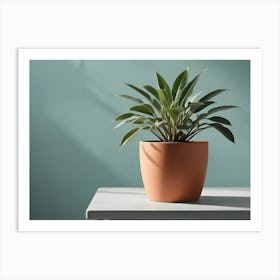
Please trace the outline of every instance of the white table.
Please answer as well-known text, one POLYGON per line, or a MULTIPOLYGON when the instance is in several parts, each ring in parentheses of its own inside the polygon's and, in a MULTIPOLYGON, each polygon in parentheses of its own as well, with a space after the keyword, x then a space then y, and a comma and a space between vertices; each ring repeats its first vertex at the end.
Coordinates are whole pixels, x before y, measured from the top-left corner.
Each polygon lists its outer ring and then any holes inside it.
POLYGON ((204 188, 200 200, 188 203, 166 203, 149 201, 143 188, 111 188, 103 187, 98 189, 88 207, 86 211, 86 219, 129 220, 250 220, 250 188, 204 188))

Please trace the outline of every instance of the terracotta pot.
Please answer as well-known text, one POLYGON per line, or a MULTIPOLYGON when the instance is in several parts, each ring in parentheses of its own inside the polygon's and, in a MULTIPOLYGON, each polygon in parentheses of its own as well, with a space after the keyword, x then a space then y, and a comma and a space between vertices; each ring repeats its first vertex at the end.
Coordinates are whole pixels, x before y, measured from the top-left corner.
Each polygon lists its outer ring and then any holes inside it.
POLYGON ((169 202, 186 202, 195 201, 199 199, 203 188, 206 175, 208 159, 208 142, 140 142, 139 147, 140 163, 142 178, 145 190, 149 199, 154 201, 169 202))

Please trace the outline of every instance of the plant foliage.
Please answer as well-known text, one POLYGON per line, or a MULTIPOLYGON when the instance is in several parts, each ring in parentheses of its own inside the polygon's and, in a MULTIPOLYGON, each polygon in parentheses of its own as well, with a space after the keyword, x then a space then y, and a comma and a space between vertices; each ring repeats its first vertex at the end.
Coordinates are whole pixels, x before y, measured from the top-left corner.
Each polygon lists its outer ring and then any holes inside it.
POLYGON ((129 108, 129 112, 117 116, 114 120, 119 122, 115 128, 119 127, 124 124, 131 124, 135 126, 125 134, 121 141, 121 147, 129 141, 141 130, 145 130, 149 131, 157 137, 160 141, 173 142, 188 142, 199 133, 205 129, 214 128, 223 135, 230 141, 234 143, 234 136, 227 126, 231 126, 230 121, 224 117, 218 116, 215 113, 238 107, 236 106, 228 105, 224 106, 215 106, 213 98, 225 91, 225 89, 217 89, 201 97, 202 92, 195 93, 195 87, 201 75, 197 74, 194 78, 189 81, 189 70, 187 69, 178 75, 171 87, 167 82, 163 76, 156 72, 158 86, 156 88, 150 85, 144 85, 142 89, 128 83, 126 84, 133 92, 139 94, 136 96, 123 94, 119 96, 135 103, 129 108))

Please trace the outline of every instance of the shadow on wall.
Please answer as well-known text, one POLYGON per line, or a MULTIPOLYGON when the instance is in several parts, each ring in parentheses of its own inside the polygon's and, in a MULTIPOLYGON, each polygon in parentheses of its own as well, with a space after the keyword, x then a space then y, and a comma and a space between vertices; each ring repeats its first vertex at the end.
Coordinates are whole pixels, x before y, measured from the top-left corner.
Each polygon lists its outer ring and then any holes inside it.
MULTIPOLYGON (((86 86, 87 81, 82 67, 76 66, 69 61, 31 61, 30 96, 30 206, 30 219, 84 219, 86 208, 97 188, 101 186, 108 186, 120 183, 122 174, 118 175, 117 171, 105 160, 112 160, 106 156, 102 157, 102 150, 98 145, 108 134, 112 134, 112 125, 111 121, 116 114, 111 104, 106 103, 98 93, 89 90, 86 86), (101 124, 102 119, 106 121, 101 124)), ((119 150, 112 143, 108 150, 119 150)))
MULTIPOLYGON (((31 178, 31 190, 30 219, 84 219, 86 207, 99 186, 101 186, 108 180, 108 176, 117 182, 120 180, 119 176, 100 159, 89 153, 76 141, 55 124, 49 126, 45 125, 44 128, 50 142, 46 149, 36 150, 31 154, 32 167, 30 172, 31 178)), ((44 136, 40 135, 37 140, 44 136)))

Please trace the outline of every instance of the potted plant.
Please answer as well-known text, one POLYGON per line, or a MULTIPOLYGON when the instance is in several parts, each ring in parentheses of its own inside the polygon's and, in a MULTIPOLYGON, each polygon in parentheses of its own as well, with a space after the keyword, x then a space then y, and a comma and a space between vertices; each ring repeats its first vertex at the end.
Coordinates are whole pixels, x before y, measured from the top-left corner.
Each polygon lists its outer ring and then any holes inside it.
POLYGON ((135 126, 125 134, 121 141, 121 148, 138 133, 143 130, 151 132, 158 140, 156 141, 141 141, 139 144, 139 150, 141 173, 145 190, 149 199, 154 201, 171 202, 185 202, 198 200, 202 191, 206 175, 208 159, 208 142, 204 141, 193 141, 194 137, 205 129, 214 128, 229 140, 234 143, 234 136, 227 126, 231 125, 229 120, 215 114, 222 111, 237 107, 229 105, 225 106, 214 106, 213 98, 226 90, 224 89, 217 89, 201 97, 202 92, 196 93, 194 89, 200 77, 200 73, 189 81, 189 70, 188 68, 178 75, 171 88, 161 74, 156 73, 158 88, 148 85, 144 85, 143 89, 127 83, 127 86, 140 96, 136 97, 131 95, 119 95, 123 98, 128 99, 134 103, 134 106, 130 107, 128 112, 117 116, 114 120, 119 122, 115 128, 125 124, 130 124, 135 126))

